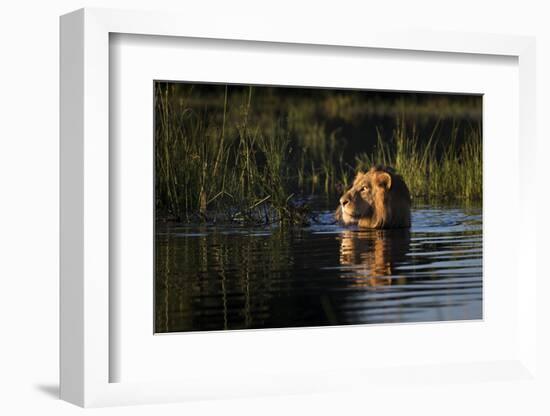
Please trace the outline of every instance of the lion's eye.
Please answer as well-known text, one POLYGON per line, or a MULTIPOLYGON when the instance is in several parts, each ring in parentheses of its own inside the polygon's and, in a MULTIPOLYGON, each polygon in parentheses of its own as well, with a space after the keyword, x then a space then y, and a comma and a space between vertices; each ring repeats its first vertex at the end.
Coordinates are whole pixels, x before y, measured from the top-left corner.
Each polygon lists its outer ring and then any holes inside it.
POLYGON ((367 187, 366 185, 362 187, 361 190, 362 191, 368 191, 369 190, 368 185, 367 187))

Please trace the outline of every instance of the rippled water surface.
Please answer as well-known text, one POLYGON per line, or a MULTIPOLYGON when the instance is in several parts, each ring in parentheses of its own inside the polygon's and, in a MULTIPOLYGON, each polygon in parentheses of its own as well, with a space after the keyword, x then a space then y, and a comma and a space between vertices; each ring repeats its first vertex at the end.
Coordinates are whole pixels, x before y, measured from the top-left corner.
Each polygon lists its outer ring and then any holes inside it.
POLYGON ((413 210, 411 230, 362 230, 333 225, 330 211, 317 211, 318 222, 309 227, 286 230, 275 228, 229 226, 157 226, 156 242, 155 332, 167 332, 383 323, 481 319, 482 315, 482 218, 480 208, 448 208, 420 207, 413 210))

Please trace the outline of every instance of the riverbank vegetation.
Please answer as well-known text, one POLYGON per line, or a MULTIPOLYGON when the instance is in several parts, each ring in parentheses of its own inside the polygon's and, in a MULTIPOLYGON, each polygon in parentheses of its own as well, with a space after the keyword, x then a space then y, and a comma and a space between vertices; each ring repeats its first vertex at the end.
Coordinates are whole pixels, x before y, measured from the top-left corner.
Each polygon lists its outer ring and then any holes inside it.
POLYGON ((184 222, 213 221, 297 224, 307 223, 309 218, 308 197, 321 194, 336 204, 340 192, 349 185, 356 171, 378 164, 392 165, 405 179, 415 200, 441 200, 480 201, 482 196, 482 152, 481 97, 463 96, 383 93, 353 91, 155 82, 155 135, 156 211, 157 219, 171 219, 184 222))

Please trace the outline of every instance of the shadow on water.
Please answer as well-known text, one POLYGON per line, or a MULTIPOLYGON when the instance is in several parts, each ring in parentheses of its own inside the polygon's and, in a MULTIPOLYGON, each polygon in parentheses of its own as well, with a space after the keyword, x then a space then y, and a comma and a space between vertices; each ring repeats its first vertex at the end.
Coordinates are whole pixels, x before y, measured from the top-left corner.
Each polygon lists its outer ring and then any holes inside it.
POLYGON ((475 319, 482 318, 482 258, 481 211, 475 208, 417 208, 413 212, 413 226, 411 230, 363 230, 340 227, 331 223, 331 212, 325 211, 317 212, 321 224, 301 229, 290 229, 229 226, 164 226, 156 231, 156 289, 155 316, 156 332, 170 332, 382 323, 475 319))

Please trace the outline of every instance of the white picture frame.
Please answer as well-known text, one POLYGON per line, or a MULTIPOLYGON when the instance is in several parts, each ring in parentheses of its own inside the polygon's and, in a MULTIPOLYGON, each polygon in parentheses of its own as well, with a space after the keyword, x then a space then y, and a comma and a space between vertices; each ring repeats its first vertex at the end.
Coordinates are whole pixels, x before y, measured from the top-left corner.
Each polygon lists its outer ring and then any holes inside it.
MULTIPOLYGON (((403 371, 393 368, 370 369, 368 374, 346 368, 332 370, 331 376, 321 382, 315 373, 301 375, 281 373, 267 382, 237 383, 221 373, 217 384, 205 376, 182 381, 110 382, 110 364, 118 358, 110 349, 110 312, 111 305, 109 234, 110 224, 109 205, 110 168, 109 147, 109 36, 114 33, 257 42, 278 42, 283 49, 286 44, 317 45, 391 50, 424 51, 447 54, 498 55, 517 58, 519 70, 519 167, 520 199, 519 214, 528 213, 534 195, 527 169, 535 164, 535 42, 533 38, 504 35, 416 32, 382 32, 375 30, 327 35, 321 31, 280 30, 270 25, 235 34, 230 23, 209 27, 191 19, 184 20, 176 14, 94 9, 83 9, 61 17, 61 285, 60 325, 61 398, 82 407, 179 401, 197 398, 234 397, 279 393, 323 392, 349 388, 352 384, 359 388, 403 378, 403 371), (352 380, 342 384, 341 379, 352 380)), ((517 290, 518 328, 516 353, 505 360, 462 363, 443 362, 438 365, 417 363, 414 379, 424 384, 440 380, 481 383, 484 378, 471 377, 472 373, 483 372, 489 379, 537 383, 536 291, 535 244, 536 216, 519 215, 518 270, 525 282, 517 290)))

